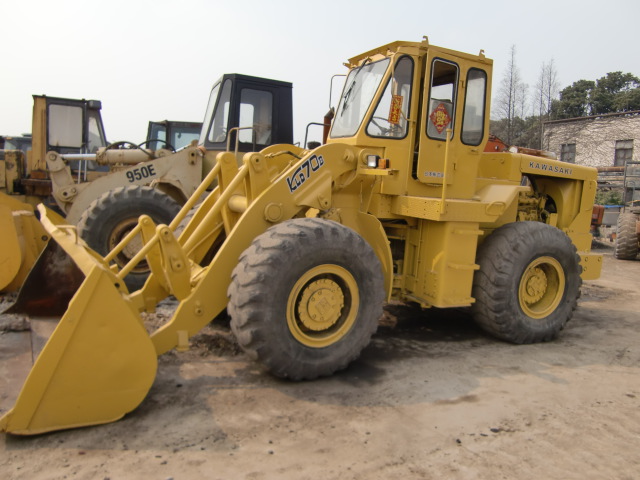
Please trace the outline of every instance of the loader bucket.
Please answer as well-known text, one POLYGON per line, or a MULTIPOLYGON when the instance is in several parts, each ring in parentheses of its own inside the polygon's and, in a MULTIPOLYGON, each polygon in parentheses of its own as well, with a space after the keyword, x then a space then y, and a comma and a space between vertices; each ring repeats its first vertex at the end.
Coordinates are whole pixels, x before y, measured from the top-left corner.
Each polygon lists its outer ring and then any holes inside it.
POLYGON ((58 218, 42 209, 43 223, 53 238, 69 255, 87 277, 70 301, 67 309, 33 366, 13 408, 0 419, 0 431, 21 435, 42 433, 50 431, 113 422, 136 408, 145 397, 154 380, 157 367, 156 351, 136 310, 114 275, 99 257, 77 238, 73 230, 57 224, 58 218))

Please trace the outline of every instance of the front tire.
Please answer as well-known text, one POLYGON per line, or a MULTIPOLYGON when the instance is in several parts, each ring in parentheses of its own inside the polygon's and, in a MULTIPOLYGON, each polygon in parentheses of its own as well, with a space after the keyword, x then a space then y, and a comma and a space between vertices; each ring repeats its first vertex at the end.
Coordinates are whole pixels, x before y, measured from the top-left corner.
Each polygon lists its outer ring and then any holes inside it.
MULTIPOLYGON (((180 205, 167 195, 159 190, 145 186, 132 186, 128 187, 119 187, 111 191, 106 192, 91 203, 79 220, 78 229, 80 235, 90 247, 102 256, 106 255, 137 225, 139 216, 143 214, 149 215, 155 223, 168 225, 180 210, 180 205)), ((147 263, 143 259, 124 280, 130 292, 140 289, 144 284, 150 272, 147 263)), ((141 240, 134 240, 114 259, 120 269, 139 251, 142 245, 141 240)))
POLYGON ((333 221, 306 218, 287 221, 272 227, 254 240, 252 244, 241 256, 232 274, 232 281, 228 291, 229 298, 228 309, 231 319, 231 327, 240 345, 250 356, 259 361, 276 376, 296 380, 311 379, 329 375, 344 368, 360 354, 377 328, 385 297, 381 264, 370 245, 354 231, 333 221))
POLYGON ((553 340, 570 320, 580 295, 581 277, 580 259, 574 246, 566 234, 554 227, 538 222, 515 222, 501 227, 494 231, 479 248, 477 258, 480 269, 475 273, 472 294, 476 301, 472 308, 474 319, 485 331, 499 338, 513 343, 522 344, 553 340))

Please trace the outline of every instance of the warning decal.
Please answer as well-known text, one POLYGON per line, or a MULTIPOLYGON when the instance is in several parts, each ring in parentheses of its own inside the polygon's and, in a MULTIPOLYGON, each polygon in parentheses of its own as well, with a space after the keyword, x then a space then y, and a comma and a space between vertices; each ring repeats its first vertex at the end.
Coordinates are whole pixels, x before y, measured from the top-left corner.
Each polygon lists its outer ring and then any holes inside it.
POLYGON ((403 101, 403 97, 400 95, 393 95, 392 97, 389 114, 388 122, 393 125, 397 125, 400 121, 401 109, 403 101))
POLYGON ((451 118, 444 104, 445 103, 440 103, 435 110, 431 113, 430 118, 436 129, 438 133, 442 133, 447 127, 451 122, 451 118))

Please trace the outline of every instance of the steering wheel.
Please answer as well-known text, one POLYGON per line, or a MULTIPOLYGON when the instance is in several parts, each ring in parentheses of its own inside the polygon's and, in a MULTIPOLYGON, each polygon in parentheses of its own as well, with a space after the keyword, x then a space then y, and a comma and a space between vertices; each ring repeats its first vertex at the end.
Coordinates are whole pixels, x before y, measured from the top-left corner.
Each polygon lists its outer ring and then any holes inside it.
POLYGON ((164 144, 163 148, 170 150, 175 153, 176 151, 175 147, 166 141, 161 139, 151 139, 143 142, 136 146, 139 148, 152 142, 160 142, 164 144))
POLYGON ((108 150, 115 149, 135 149, 139 148, 138 145, 132 142, 126 141, 119 141, 110 144, 106 146, 107 151, 108 150))
POLYGON ((375 116, 371 118, 370 122, 378 128, 380 129, 380 135, 383 136, 392 136, 391 134, 392 130, 391 126, 385 127, 384 127, 377 122, 377 120, 383 121, 389 124, 389 120, 381 117, 375 117, 375 116))
POLYGON ((127 149, 129 150, 138 149, 144 152, 150 158, 154 158, 151 152, 141 147, 142 144, 139 145, 132 142, 126 141, 119 141, 109 144, 104 150, 110 150, 127 149))

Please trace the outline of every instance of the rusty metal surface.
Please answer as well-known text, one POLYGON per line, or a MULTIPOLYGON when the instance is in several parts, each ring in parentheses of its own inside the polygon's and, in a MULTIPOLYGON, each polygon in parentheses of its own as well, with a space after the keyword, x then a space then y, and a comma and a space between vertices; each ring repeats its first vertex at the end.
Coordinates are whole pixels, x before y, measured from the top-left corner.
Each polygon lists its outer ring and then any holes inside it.
POLYGON ((50 241, 27 277, 18 295, 16 302, 4 313, 20 313, 32 316, 61 316, 66 310, 70 300, 85 277, 72 260, 57 243, 50 241))

